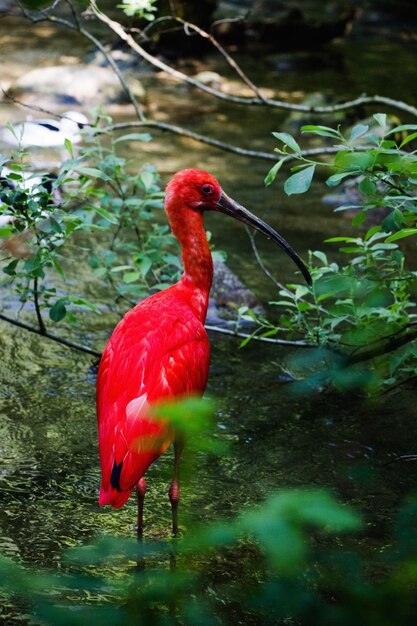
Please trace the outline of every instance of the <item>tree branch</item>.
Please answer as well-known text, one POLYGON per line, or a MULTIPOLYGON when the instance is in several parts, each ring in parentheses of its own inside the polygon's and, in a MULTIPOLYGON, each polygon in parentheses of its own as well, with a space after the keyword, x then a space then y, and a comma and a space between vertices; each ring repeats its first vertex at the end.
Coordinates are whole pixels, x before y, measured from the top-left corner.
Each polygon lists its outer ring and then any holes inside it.
POLYGON ((46 335, 46 328, 41 314, 39 302, 38 280, 37 276, 34 280, 34 285, 33 289, 34 297, 34 305, 39 327, 39 333, 42 335, 46 335))
POLYGON ((233 145, 187 129, 183 127, 168 123, 151 120, 146 120, 142 121, 134 121, 118 123, 95 129, 95 133, 106 133, 116 130, 120 130, 128 128, 153 128, 169 132, 192 139, 198 142, 218 148, 225 151, 237 154, 241 156, 255 158, 272 161, 277 161, 277 156, 272 153, 248 149, 233 145))
POLYGON ((184 25, 184 31, 186 28, 193 30, 203 38, 208 39, 211 43, 220 53, 224 57, 227 62, 235 71, 242 80, 255 94, 264 104, 268 103, 267 99, 260 90, 249 78, 235 60, 228 53, 212 34, 205 31, 196 25, 177 17, 176 20, 184 25))
POLYGON ((417 329, 409 330, 407 327, 401 336, 401 334, 396 334, 389 336, 380 342, 378 342, 376 346, 355 351, 349 354, 346 359, 346 365, 352 365, 378 357, 392 352, 417 339, 417 329))
POLYGON ((0 314, 0 320, 4 321, 13 325, 20 328, 49 339, 68 347, 72 348, 98 358, 101 358, 101 353, 90 348, 86 346, 80 345, 58 336, 52 334, 48 332, 41 332, 41 330, 19 321, 8 317, 1 313, 0 314))
POLYGON ((255 341, 290 347, 317 348, 317 345, 313 344, 307 342, 286 340, 267 337, 261 337, 254 335, 246 333, 236 332, 232 330, 206 324, 205 327, 207 331, 220 333, 221 334, 225 334, 236 337, 246 339, 250 337, 255 341))

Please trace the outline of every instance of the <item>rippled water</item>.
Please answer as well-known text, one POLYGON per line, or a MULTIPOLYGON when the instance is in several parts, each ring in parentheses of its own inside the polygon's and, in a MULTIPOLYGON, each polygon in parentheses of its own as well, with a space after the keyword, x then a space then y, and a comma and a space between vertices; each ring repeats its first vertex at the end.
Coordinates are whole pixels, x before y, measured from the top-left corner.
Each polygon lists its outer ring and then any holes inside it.
MULTIPOLYGON (((417 430, 413 394, 402 390, 393 397, 370 402, 351 396, 294 397, 278 377, 278 365, 286 353, 280 349, 254 344, 240 351, 235 340, 212 335, 212 361, 208 391, 218 401, 217 436, 229 443, 228 455, 218 458, 200 454, 186 476, 181 511, 183 529, 196 522, 234 515, 242 506, 251 507, 270 492, 285 486, 327 485, 342 499, 354 504, 368 515, 370 549, 381 547, 394 508, 415 485, 414 466, 392 460, 399 454, 416 453, 417 430)), ((94 397, 95 376, 92 359, 1 323, 0 406, 0 551, 30 565, 59 567, 64 549, 102 533, 132 535, 135 518, 134 498, 119 511, 99 509, 97 502, 99 478, 94 397)), ((261 182, 270 165, 222 153, 180 138, 155 134, 155 141, 144 147, 138 161, 149 161, 158 166, 164 179, 176 169, 192 166, 205 167, 220 178, 227 192, 275 225, 303 255, 309 247, 318 247, 331 228, 338 232, 349 227, 321 203, 318 184, 306 200, 284 198, 277 184, 264 191, 261 182)), ((283 55, 274 61, 243 59, 250 75, 286 90, 339 92, 341 98, 374 91, 411 100, 415 49, 392 42, 354 39, 348 46, 336 45, 317 57, 313 68, 305 55, 283 55), (285 63, 293 64, 293 69, 277 71, 285 63), (387 84, 388 67, 393 69, 387 84)), ((192 106, 189 90, 157 87, 161 106, 170 102, 174 122, 239 143, 265 150, 274 145, 269 133, 281 127, 286 114, 235 108, 193 94, 192 106)), ((258 269, 243 229, 219 215, 206 220, 219 248, 227 250, 230 265, 265 303, 272 295, 272 287, 258 269)), ((170 451, 149 469, 145 519, 147 538, 167 537, 170 525, 170 511, 167 495, 173 455, 170 451)), ((282 281, 292 276, 290 264, 268 241, 260 246, 270 267, 282 281)), ((114 315, 97 319, 85 318, 90 341, 100 348, 115 323, 114 315)), ((11 74, 18 72, 17 63, 26 63, 15 51, 24 34, 18 28, 2 54, 11 54, 11 74)), ((46 51, 61 50, 61 40, 51 34, 46 51)), ((1 111, 3 121, 17 112, 3 105, 1 111)), ((207 67, 217 69, 216 61, 207 59, 207 67)), ((36 44, 39 51, 42 38, 38 33, 36 44)), ((89 285, 80 283, 75 287, 88 290, 89 285)))

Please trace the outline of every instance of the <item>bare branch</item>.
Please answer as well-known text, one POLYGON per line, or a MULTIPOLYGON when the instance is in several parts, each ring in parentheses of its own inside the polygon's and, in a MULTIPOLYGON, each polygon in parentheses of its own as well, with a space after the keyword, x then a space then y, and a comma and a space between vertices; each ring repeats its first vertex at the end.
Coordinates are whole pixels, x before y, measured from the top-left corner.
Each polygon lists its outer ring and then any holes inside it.
MULTIPOLYGON (((254 253, 256 259, 260 267, 263 272, 273 283, 278 289, 285 292, 293 298, 294 293, 289 290, 286 286, 279 282, 269 270, 264 263, 261 257, 255 241, 256 234, 252 230, 247 227, 245 227, 248 236, 250 240, 252 249, 254 253)), ((326 313, 326 310, 320 306, 316 306, 320 312, 326 313)), ((303 302, 306 302, 305 298, 300 297, 299 300, 303 302)))
POLYGON ((353 351, 346 357, 346 364, 351 365, 378 357, 392 352, 417 339, 417 330, 415 329, 410 331, 407 326, 403 332, 404 333, 395 333, 382 340, 377 342, 376 345, 353 351))
POLYGON ((41 336, 45 337, 56 342, 66 346, 91 355, 98 358, 101 358, 101 353, 90 348, 70 341, 47 332, 42 333, 41 330, 19 321, 8 317, 1 313, 0 314, 0 319, 15 326, 41 336))
POLYGON ((144 121, 135 121, 118 123, 96 129, 95 133, 104 133, 116 130, 120 130, 128 128, 154 128, 187 137, 194 140, 220 149, 247 157, 253 157, 272 161, 276 161, 277 157, 272 153, 252 150, 229 144, 213 138, 197 133, 176 125, 152 120, 146 120, 144 121))
POLYGON ((24 16, 34 22, 41 21, 48 18, 48 17, 56 8, 60 4, 61 0, 56 0, 48 7, 43 8, 38 10, 36 15, 28 10, 23 4, 20 0, 16 0, 16 4, 18 5, 22 12, 24 16))
POLYGON ((276 280, 274 276, 265 265, 261 257, 255 241, 255 234, 248 228, 250 227, 245 227, 248 236, 250 241, 253 252, 258 263, 263 272, 273 283, 279 290, 283 290, 287 293, 292 296, 293 294, 283 284, 276 280))
POLYGON ((46 335, 47 331, 41 314, 39 301, 38 280, 37 276, 34 280, 34 285, 33 289, 34 297, 34 305, 39 327, 39 333, 42 335, 46 335))
POLYGON ((209 40, 212 44, 220 53, 243 81, 255 94, 264 104, 268 104, 268 100, 262 93, 258 87, 249 79, 242 69, 232 57, 228 53, 212 34, 208 33, 196 25, 181 19, 177 17, 177 21, 183 24, 189 29, 193 30, 198 33, 201 37, 209 40))
POLYGON ((314 344, 308 343, 309 342, 287 340, 270 338, 271 337, 261 337, 254 335, 246 333, 236 332, 232 330, 206 324, 205 329, 211 332, 216 332, 221 334, 225 334, 245 339, 251 337, 252 340, 279 345, 293 347, 314 348, 318 347, 314 344))

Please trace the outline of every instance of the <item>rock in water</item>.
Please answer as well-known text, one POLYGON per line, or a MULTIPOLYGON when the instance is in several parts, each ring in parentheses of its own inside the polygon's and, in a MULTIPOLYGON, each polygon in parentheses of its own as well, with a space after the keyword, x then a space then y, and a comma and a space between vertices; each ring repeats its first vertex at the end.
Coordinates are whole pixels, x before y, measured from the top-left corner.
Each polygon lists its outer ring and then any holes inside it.
MULTIPOLYGON (((17 80, 10 90, 12 94, 27 102, 38 102, 39 98, 46 100, 50 103, 62 105, 75 105, 92 106, 105 103, 122 103, 128 101, 126 94, 113 70, 109 68, 85 65, 71 65, 69 66, 53 66, 34 69, 17 80)), ((144 90, 139 81, 135 80, 129 86, 134 92, 137 97, 144 97, 144 90)))

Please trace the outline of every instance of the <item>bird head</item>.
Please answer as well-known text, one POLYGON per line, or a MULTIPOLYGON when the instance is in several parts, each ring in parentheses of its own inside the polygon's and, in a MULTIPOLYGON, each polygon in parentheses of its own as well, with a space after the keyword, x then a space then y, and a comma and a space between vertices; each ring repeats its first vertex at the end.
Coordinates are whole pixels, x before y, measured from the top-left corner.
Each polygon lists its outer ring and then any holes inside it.
POLYGON ((177 209, 186 206, 195 211, 216 210, 216 206, 220 199, 222 193, 222 189, 217 180, 207 172, 195 169, 186 169, 176 173, 166 188, 166 196, 165 205, 168 215, 177 209))
POLYGON ((312 283, 311 275, 304 263, 283 237, 270 226, 227 195, 213 176, 204 171, 193 169, 186 169, 176 173, 169 183, 166 189, 165 208, 171 223, 185 207, 190 211, 202 214, 206 210, 220 212, 230 216, 260 232, 276 243, 286 252, 299 268, 308 284, 312 283))

